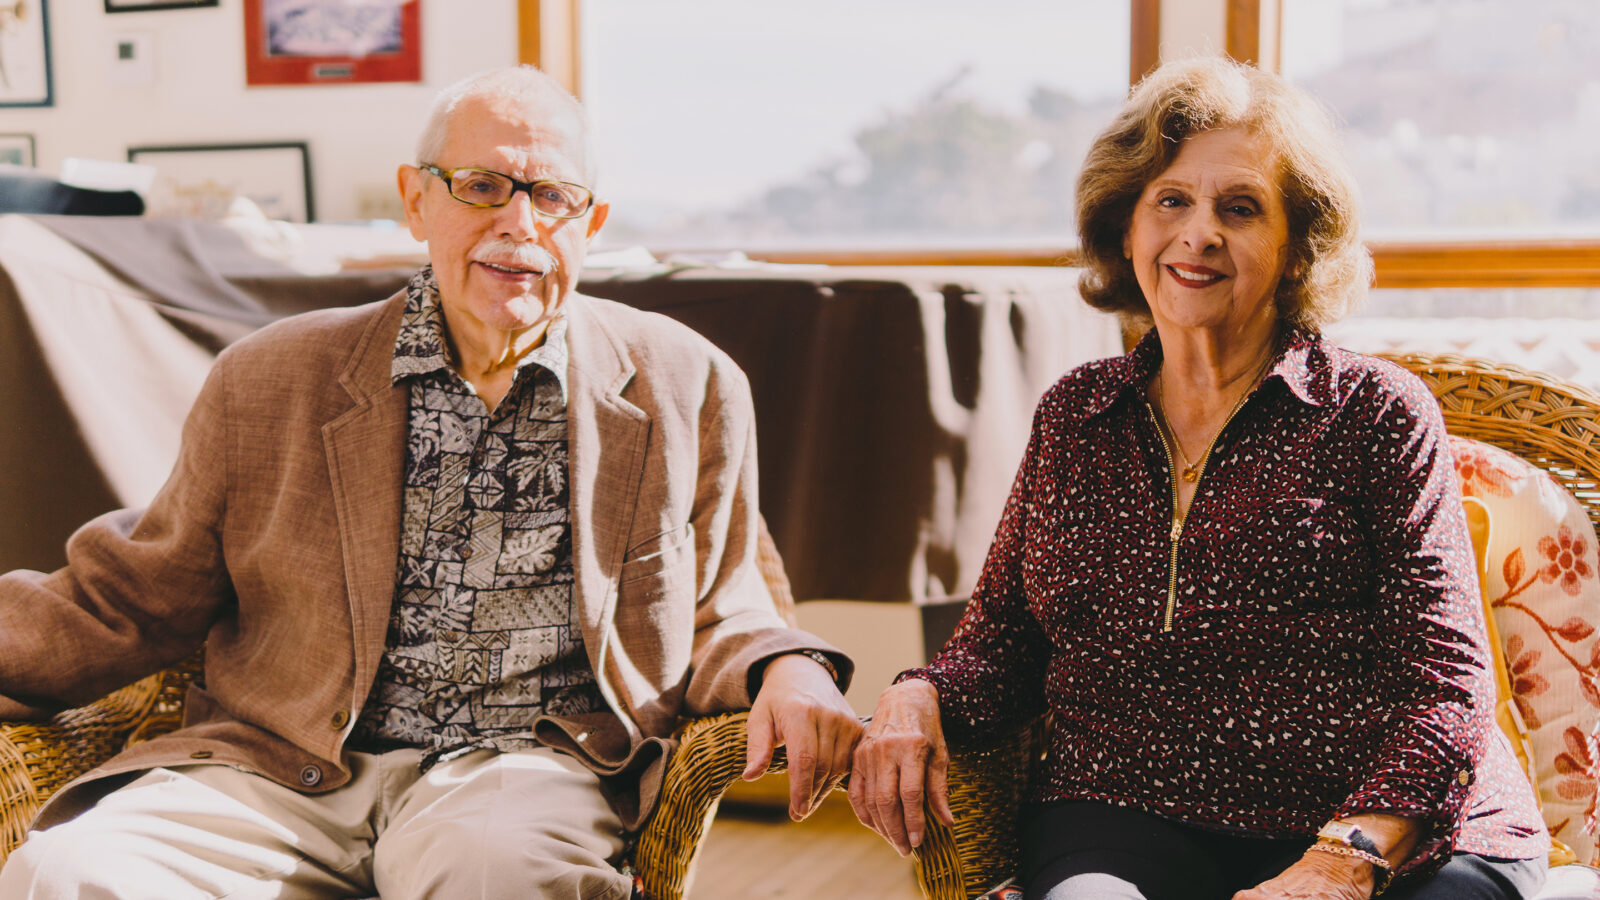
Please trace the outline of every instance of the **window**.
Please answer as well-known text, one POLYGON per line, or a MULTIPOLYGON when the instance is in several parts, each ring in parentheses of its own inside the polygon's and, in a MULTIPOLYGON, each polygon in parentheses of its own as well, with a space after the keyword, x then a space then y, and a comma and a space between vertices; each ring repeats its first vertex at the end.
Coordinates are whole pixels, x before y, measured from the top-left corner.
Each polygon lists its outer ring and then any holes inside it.
POLYGON ((1600 4, 1585 0, 1283 0, 1282 72, 1329 104, 1343 121, 1346 149, 1360 181, 1369 235, 1376 239, 1396 235, 1524 237, 1600 233, 1600 172, 1595 151, 1600 139, 1600 4))
POLYGON ((1362 186, 1366 231, 1378 265, 1379 287, 1365 309, 1329 330, 1331 338, 1356 350, 1452 352, 1515 363, 1600 389, 1600 330, 1593 326, 1600 307, 1600 174, 1593 147, 1600 142, 1600 59, 1590 49, 1600 37, 1600 5, 1583 0, 1282 0, 1282 72, 1329 104, 1342 121, 1345 148, 1362 186))
POLYGON ((645 244, 653 249, 736 247, 749 250, 861 247, 1066 246, 1073 243, 1073 185, 1087 145, 1126 96, 1130 67, 1131 4, 1086 0, 925 0, 914 7, 882 0, 815 0, 801 5, 760 0, 582 0, 581 87, 598 136, 601 193, 612 203, 607 245, 645 244))

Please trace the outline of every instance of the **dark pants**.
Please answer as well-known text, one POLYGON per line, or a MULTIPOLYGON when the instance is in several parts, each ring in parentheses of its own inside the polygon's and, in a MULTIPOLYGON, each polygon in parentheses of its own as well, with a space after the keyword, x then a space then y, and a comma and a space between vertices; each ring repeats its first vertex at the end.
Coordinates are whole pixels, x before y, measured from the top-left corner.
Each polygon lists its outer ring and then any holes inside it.
MULTIPOLYGON (((1077 801, 1046 806, 1023 821, 1021 870, 1028 900, 1229 900, 1233 894, 1276 876, 1301 857, 1311 842, 1305 838, 1266 838, 1229 835, 1190 827, 1152 815, 1095 802, 1077 801)), ((1425 880, 1401 879, 1383 897, 1395 900, 1519 900, 1535 893, 1545 882, 1546 860, 1507 860, 1457 853, 1437 874, 1425 880)))

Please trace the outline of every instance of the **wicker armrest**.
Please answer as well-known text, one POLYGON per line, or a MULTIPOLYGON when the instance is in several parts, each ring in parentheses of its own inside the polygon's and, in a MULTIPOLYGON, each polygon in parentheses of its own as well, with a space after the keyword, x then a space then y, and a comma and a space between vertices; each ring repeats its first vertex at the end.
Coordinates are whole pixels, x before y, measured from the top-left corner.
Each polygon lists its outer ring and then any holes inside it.
POLYGON ((198 653, 191 658, 112 693, 92 703, 57 714, 47 722, 0 722, 0 857, 0 863, 21 842, 39 809, 62 785, 104 763, 125 747, 175 729, 181 722, 183 701, 189 684, 196 679, 203 666, 203 655, 198 653))
MULTIPOLYGON (((745 769, 748 712, 737 712, 688 721, 678 730, 679 746, 666 773, 657 810, 641 832, 636 853, 636 864, 648 895, 656 900, 683 900, 692 879, 693 869, 723 794, 745 769)), ((775 749, 769 772, 785 772, 787 762, 782 748, 775 749)))
POLYGON ((1005 738, 989 743, 950 747, 951 760, 948 778, 950 807, 956 821, 953 829, 942 824, 930 814, 922 846, 914 852, 918 884, 929 900, 965 900, 976 897, 1016 873, 1018 862, 1017 817, 1031 762, 1031 751, 1038 743, 1038 721, 1005 738))
POLYGON ((23 840, 27 828, 42 804, 64 784, 110 759, 124 747, 128 736, 149 712, 161 690, 162 675, 157 674, 132 684, 88 705, 62 712, 46 722, 0 722, 0 839, 0 862, 23 840))

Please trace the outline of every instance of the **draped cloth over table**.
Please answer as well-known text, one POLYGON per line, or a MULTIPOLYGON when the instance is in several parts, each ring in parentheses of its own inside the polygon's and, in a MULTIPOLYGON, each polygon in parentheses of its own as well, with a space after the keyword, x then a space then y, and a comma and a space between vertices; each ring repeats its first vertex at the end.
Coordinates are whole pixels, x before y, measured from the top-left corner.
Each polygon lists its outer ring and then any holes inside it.
MULTIPOLYGON (((758 418, 762 506, 799 597, 919 601, 970 591, 1028 436, 1033 407, 1043 391, 1071 366, 1121 351, 1115 321, 1088 310, 1077 297, 1075 269, 794 267, 777 269, 687 269, 585 274, 579 290, 678 318, 726 350, 749 375, 758 418)), ((263 323, 311 308, 362 303, 392 294, 412 272, 400 269, 309 275, 254 252, 235 231, 209 223, 145 219, 0 216, 0 401, 0 569, 57 567, 73 528, 104 510, 148 502, 176 457, 179 428, 216 352, 263 323)))

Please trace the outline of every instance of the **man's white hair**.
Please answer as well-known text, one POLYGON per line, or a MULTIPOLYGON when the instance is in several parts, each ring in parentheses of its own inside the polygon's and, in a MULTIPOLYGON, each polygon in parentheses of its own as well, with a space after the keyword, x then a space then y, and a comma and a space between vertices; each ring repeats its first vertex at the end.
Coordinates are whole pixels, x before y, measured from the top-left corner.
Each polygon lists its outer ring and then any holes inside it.
POLYGON ((464 78, 442 89, 434 100, 425 125, 416 145, 417 163, 437 164, 447 142, 450 118, 463 101, 479 98, 531 105, 552 98, 568 105, 579 126, 583 157, 581 161, 588 187, 594 187, 596 168, 590 144, 590 123, 580 102, 553 77, 530 65, 518 65, 487 70, 464 78))

